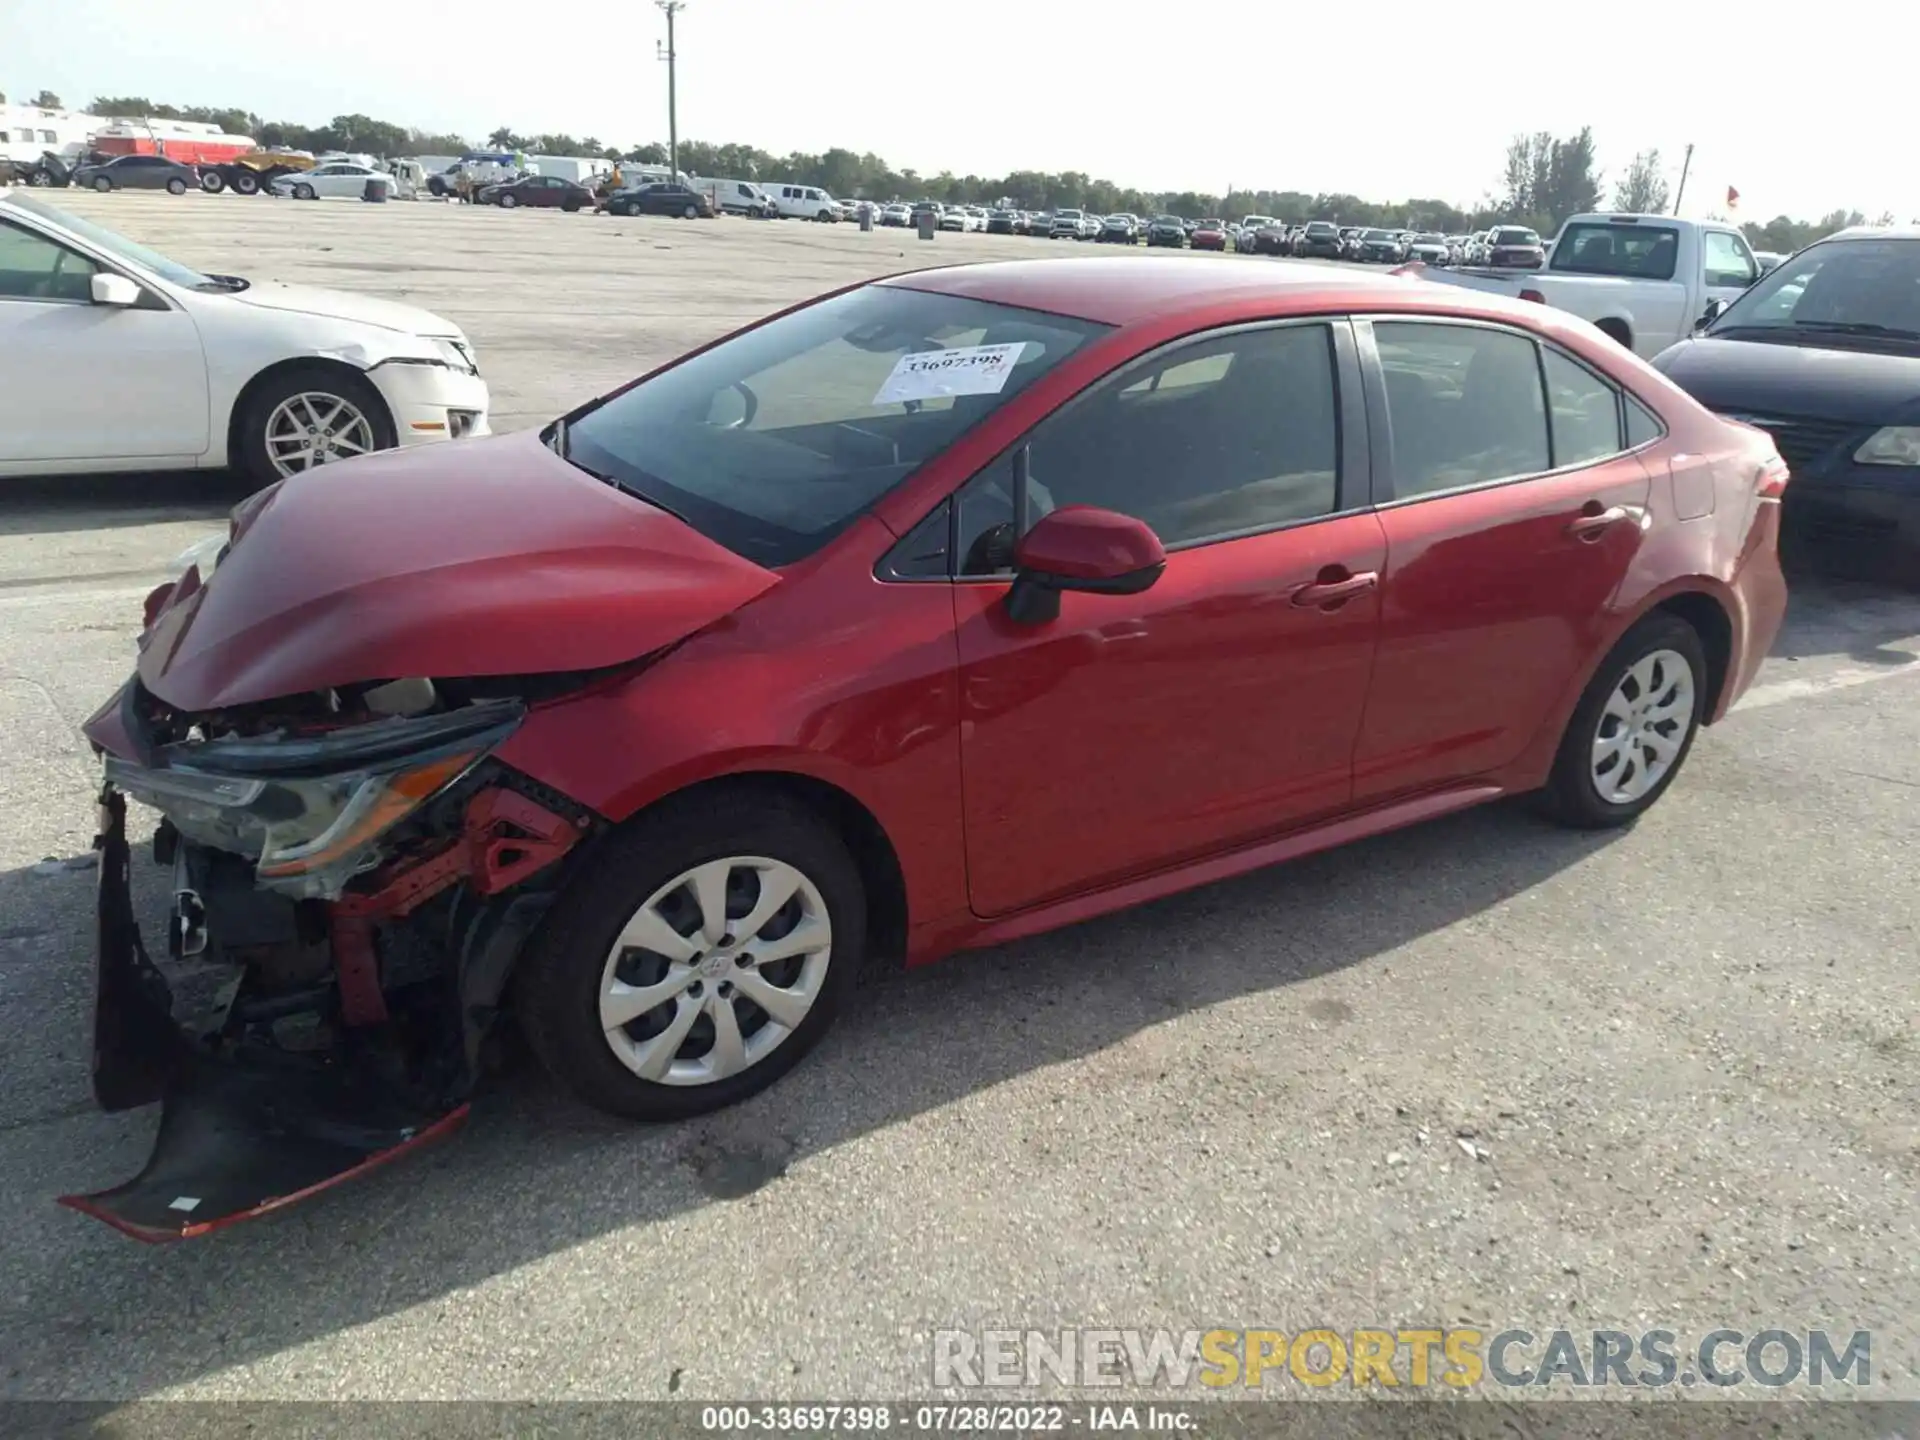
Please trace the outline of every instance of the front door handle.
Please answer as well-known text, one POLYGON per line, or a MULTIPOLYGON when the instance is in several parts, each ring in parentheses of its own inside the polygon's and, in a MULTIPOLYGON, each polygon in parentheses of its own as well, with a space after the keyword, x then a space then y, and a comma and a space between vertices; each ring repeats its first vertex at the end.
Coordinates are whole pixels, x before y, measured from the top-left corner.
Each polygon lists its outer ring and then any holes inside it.
POLYGON ((1590 541, 1612 526, 1629 518, 1632 513, 1628 507, 1617 505, 1601 508, 1597 501, 1590 501, 1583 509, 1581 514, 1568 524, 1566 533, 1578 539, 1590 541))
POLYGON ((1377 572, 1359 572, 1340 579, 1311 583, 1294 592, 1292 603, 1303 608, 1328 607, 1335 606, 1374 589, 1380 580, 1377 572))

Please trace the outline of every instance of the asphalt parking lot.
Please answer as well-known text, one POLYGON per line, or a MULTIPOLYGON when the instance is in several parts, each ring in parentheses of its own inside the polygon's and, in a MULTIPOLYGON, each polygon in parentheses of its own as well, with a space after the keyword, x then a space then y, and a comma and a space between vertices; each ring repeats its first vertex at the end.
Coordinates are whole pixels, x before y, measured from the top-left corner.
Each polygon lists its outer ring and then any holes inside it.
MULTIPOLYGON (((52 1204, 54 1195, 117 1183, 141 1165, 156 1116, 97 1114, 87 1086, 93 768, 77 726, 127 671, 140 598, 238 496, 218 477, 14 483, 0 498, 0 1008, 9 1030, 0 1052, 0 1396, 13 1398, 906 1397, 926 1392, 934 1328, 1434 1326, 1873 1330, 1876 1393, 1920 1399, 1920 641, 1920 597, 1802 578, 1777 649, 1738 712, 1702 738, 1676 788, 1634 831, 1599 838, 1547 830, 1513 807, 1483 809, 993 952, 964 956, 876 987, 799 1071, 747 1106, 680 1128, 629 1128, 580 1109, 531 1071, 507 1076, 455 1142, 287 1212, 196 1243, 147 1249, 52 1204)), ((700 223, 464 208, 67 193, 61 202, 192 265, 408 299, 467 327, 492 385, 496 429, 533 425, 738 322, 860 276, 956 259, 1090 253, 1062 242, 726 220, 700 223)))

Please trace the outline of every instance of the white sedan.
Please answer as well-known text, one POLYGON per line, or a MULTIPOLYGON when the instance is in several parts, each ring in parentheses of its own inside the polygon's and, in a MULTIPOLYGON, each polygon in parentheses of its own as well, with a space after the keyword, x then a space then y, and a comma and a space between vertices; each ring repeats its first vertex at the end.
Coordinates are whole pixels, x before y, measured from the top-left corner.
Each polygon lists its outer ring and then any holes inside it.
POLYGON ((307 171, 285 175, 273 180, 271 187, 276 195, 304 200, 324 198, 362 198, 369 180, 391 192, 395 180, 387 172, 354 162, 329 162, 307 171))
POLYGON ((234 467, 259 485, 376 450, 488 433, 488 389, 461 328, 430 312, 378 298, 201 273, 22 192, 0 191, 0 476, 234 467))

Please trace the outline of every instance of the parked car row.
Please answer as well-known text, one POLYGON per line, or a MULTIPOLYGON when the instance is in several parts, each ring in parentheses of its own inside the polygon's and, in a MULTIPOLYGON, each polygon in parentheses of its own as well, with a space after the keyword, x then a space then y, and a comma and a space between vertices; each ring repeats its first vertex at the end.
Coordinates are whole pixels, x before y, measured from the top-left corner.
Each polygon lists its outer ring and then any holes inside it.
POLYGON ((1497 226, 1469 235, 1377 227, 1341 226, 1330 220, 1291 222, 1255 213, 1233 220, 1217 217, 1187 218, 1165 213, 1145 217, 1127 211, 1104 215, 1073 207, 1041 212, 922 200, 914 204, 858 202, 872 210, 876 224, 909 228, 929 214, 940 231, 993 233, 1123 244, 1391 264, 1419 261, 1434 266, 1475 265, 1515 269, 1538 269, 1545 263, 1546 247, 1537 232, 1522 226, 1497 226))

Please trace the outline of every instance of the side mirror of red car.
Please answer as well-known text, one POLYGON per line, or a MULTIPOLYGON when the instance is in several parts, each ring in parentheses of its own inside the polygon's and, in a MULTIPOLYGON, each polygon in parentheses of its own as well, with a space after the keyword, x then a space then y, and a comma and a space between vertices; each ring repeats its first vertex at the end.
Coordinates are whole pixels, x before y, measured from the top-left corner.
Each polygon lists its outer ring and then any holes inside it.
POLYGON ((1157 582, 1165 568, 1165 549, 1151 528, 1137 519, 1096 507, 1072 504, 1053 511, 1038 520, 1016 546, 1014 559, 1015 579, 1005 601, 1006 616, 1018 625, 1039 625, 1058 617, 1061 592, 1068 590, 1115 595, 1140 594, 1157 582))

